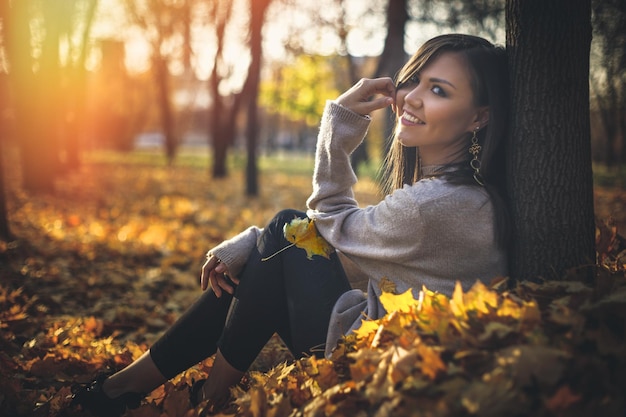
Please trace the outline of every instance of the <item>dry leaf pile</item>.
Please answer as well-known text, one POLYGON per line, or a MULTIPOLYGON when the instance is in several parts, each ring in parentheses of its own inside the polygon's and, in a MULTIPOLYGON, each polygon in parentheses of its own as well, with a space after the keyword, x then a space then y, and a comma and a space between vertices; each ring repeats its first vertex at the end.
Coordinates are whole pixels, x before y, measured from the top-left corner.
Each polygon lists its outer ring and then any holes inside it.
POLYGON ((366 322, 356 336, 345 341, 330 360, 307 358, 275 368, 272 372, 256 375, 252 386, 247 392, 239 391, 240 415, 305 416, 623 416, 626 409, 626 281, 603 272, 593 288, 576 281, 521 283, 510 290, 497 289, 506 285, 504 280, 491 289, 479 283, 465 293, 458 287, 451 298, 423 289, 417 301, 410 294, 388 295, 384 305, 391 313, 379 320, 366 322))

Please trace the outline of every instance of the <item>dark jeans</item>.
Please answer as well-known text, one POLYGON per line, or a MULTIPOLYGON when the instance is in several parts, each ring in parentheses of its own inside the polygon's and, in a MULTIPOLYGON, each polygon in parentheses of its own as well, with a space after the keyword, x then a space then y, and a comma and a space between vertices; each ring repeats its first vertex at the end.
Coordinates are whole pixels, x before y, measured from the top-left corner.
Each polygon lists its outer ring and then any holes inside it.
POLYGON ((249 257, 243 271, 239 274, 240 282, 235 291, 234 297, 224 291, 219 299, 211 289, 205 292, 150 349, 151 357, 163 375, 169 379, 215 353, 218 347, 228 362, 238 370, 246 371, 272 335, 277 332, 295 357, 299 357, 304 353, 323 354, 331 311, 339 296, 351 288, 337 255, 333 253, 329 259, 315 255, 309 260, 304 249, 292 247, 269 259, 261 261, 291 244, 283 236, 283 226, 296 217, 304 218, 307 214, 293 210, 286 210, 280 212, 270 221, 249 257))

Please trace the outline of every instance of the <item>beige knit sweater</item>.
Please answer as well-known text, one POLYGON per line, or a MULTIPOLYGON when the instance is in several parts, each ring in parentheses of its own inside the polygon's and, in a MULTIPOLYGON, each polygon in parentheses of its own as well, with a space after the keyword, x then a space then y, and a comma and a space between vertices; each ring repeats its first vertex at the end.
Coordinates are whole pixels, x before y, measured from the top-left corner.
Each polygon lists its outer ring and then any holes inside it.
MULTIPOLYGON (((371 120, 329 101, 325 109, 318 136, 312 194, 307 201, 308 216, 314 219, 319 232, 343 257, 352 260, 346 269, 347 275, 364 274, 369 280, 367 295, 359 290, 351 290, 338 299, 330 324, 327 351, 334 346, 338 337, 359 326, 363 312, 370 318, 378 318, 385 314, 378 297, 381 293, 380 283, 383 278, 393 281, 398 294, 412 288, 416 297, 421 287, 451 295, 457 279, 466 290, 477 280, 488 282, 495 277, 507 275, 506 254, 495 242, 493 207, 486 191, 478 186, 454 185, 441 178, 428 178, 396 190, 376 205, 360 208, 351 189, 358 179, 351 167, 349 156, 365 137, 371 120)), ((236 237, 225 242, 210 251, 226 263, 233 274, 240 271, 262 229, 251 227, 236 237)), ((438 167, 423 167, 425 176, 438 167)))

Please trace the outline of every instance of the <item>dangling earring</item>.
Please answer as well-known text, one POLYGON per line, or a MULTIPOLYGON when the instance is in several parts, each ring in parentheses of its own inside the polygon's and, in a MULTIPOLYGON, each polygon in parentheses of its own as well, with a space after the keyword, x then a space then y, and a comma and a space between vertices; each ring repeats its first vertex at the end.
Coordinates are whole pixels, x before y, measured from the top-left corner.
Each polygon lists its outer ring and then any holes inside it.
POLYGON ((477 132, 479 131, 479 127, 475 127, 471 140, 471 144, 469 148, 469 152, 473 157, 470 162, 470 167, 474 170, 473 177, 479 185, 484 186, 484 182, 480 173, 481 162, 478 158, 478 154, 479 154, 482 148, 478 143, 477 132))

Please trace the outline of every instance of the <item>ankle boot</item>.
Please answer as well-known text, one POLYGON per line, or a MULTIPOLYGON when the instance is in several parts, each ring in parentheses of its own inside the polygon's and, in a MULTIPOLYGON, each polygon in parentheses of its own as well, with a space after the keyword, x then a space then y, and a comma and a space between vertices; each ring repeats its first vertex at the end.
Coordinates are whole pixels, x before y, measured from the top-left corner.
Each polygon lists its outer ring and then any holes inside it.
POLYGON ((106 395, 102 388, 104 382, 109 375, 105 374, 99 374, 95 380, 86 385, 72 388, 73 394, 71 405, 75 406, 79 405, 84 410, 88 411, 96 417, 119 417, 128 409, 138 408, 145 394, 131 392, 123 394, 115 398, 111 398, 106 395))

